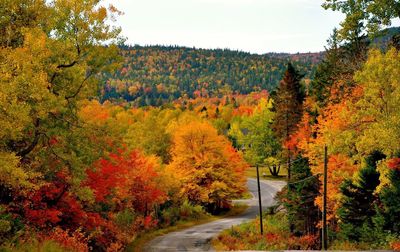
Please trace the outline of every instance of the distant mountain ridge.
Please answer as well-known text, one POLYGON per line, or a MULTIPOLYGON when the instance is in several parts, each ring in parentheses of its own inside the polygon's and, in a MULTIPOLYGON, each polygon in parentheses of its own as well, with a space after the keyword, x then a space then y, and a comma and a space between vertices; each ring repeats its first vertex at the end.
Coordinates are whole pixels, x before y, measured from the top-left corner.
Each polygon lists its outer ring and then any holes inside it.
POLYGON ((315 53, 299 53, 295 54, 281 53, 269 53, 261 55, 225 49, 200 49, 172 46, 121 46, 121 53, 125 59, 124 66, 112 76, 104 75, 105 84, 101 92, 102 100, 126 100, 138 106, 144 106, 148 105, 157 106, 180 97, 192 98, 197 97, 220 97, 227 94, 246 94, 256 91, 266 90, 270 92, 278 85, 289 61, 293 63, 296 68, 305 75, 306 80, 312 78, 317 64, 323 59, 323 52, 315 53))
MULTIPOLYGON (((253 54, 241 51, 225 49, 204 49, 175 46, 133 46, 123 45, 120 52, 124 58, 124 66, 113 75, 103 74, 103 84, 100 89, 100 100, 127 101, 136 106, 158 106, 177 99, 181 97, 185 98, 206 97, 221 97, 228 94, 246 94, 263 90, 273 91, 279 83, 289 61, 305 76, 303 81, 308 82, 313 78, 317 66, 323 59, 325 52, 294 53, 279 53, 253 54)), ((375 46, 384 49, 390 45, 393 36, 400 36, 400 27, 392 27, 381 31, 374 39, 364 38, 371 42, 370 46, 375 46)))

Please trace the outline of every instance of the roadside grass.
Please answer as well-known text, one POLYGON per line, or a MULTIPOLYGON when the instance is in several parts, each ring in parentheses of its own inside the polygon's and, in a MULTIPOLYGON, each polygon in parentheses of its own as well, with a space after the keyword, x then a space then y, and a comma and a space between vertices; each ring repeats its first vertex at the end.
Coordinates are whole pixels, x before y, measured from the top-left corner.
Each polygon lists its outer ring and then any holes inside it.
POLYGON ((166 227, 165 228, 153 230, 139 235, 131 244, 129 244, 125 251, 128 252, 143 252, 143 249, 146 244, 155 238, 159 236, 165 235, 171 232, 179 231, 194 226, 199 225, 218 220, 223 218, 235 216, 239 215, 246 211, 249 206, 239 203, 235 203, 231 209, 218 215, 211 215, 209 214, 201 216, 199 219, 185 220, 181 220, 175 223, 175 225, 166 227))
MULTIPOLYGON (((271 175, 271 174, 268 167, 264 166, 260 167, 259 166, 259 171, 260 179, 269 180, 275 180, 286 181, 287 179, 287 171, 285 168, 281 168, 279 175, 276 177, 271 175)), ((246 170, 246 176, 252 178, 257 178, 256 168, 254 167, 250 167, 250 168, 246 170)))
POLYGON ((264 234, 261 236, 259 229, 259 222, 258 218, 248 222, 227 229, 222 232, 212 241, 212 245, 215 250, 220 251, 243 250, 275 250, 298 249, 304 249, 306 250, 315 248, 317 241, 316 237, 310 236, 295 237, 290 235, 288 221, 285 213, 281 212, 273 215, 264 215, 263 222, 264 234))

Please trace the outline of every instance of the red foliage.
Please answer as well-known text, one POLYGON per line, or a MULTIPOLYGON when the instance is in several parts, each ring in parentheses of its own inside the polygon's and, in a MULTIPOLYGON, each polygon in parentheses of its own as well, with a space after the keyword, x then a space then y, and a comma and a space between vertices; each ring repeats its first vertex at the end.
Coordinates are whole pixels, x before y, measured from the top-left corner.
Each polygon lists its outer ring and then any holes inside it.
POLYGON ((122 152, 110 155, 110 160, 102 159, 94 164, 94 169, 87 170, 88 178, 85 184, 91 188, 94 192, 96 201, 105 203, 111 201, 119 203, 130 204, 136 211, 145 212, 152 207, 155 203, 162 203, 166 196, 164 191, 160 189, 156 180, 159 175, 155 171, 156 162, 154 160, 147 158, 138 151, 133 151, 124 156, 122 152))
POLYGON ((387 163, 389 168, 397 171, 400 171, 400 158, 394 158, 390 159, 387 163))
POLYGON ((85 252, 89 251, 89 248, 87 244, 88 240, 85 236, 80 229, 75 230, 74 232, 70 234, 69 232, 58 227, 57 227, 48 235, 43 237, 42 239, 45 240, 51 240, 56 242, 64 248, 70 251, 74 251, 85 252))
POLYGON ((395 251, 400 251, 400 241, 395 241, 391 243, 391 249, 393 249, 395 251))
POLYGON ((265 239, 268 241, 274 241, 280 239, 280 236, 276 234, 272 233, 266 233, 265 235, 265 239))
POLYGON ((68 191, 68 186, 65 180, 65 174, 59 173, 54 181, 43 186, 38 190, 30 194, 24 202, 24 213, 27 220, 35 226, 43 228, 47 226, 53 226, 57 224, 66 228, 71 228, 75 229, 80 226, 86 217, 86 213, 83 210, 80 204, 68 191))
POLYGON ((302 118, 299 124, 298 125, 298 130, 292 134, 288 140, 284 143, 284 148, 289 148, 292 152, 293 155, 296 155, 304 144, 308 143, 312 135, 312 128, 310 123, 311 117, 308 113, 305 113, 302 118))

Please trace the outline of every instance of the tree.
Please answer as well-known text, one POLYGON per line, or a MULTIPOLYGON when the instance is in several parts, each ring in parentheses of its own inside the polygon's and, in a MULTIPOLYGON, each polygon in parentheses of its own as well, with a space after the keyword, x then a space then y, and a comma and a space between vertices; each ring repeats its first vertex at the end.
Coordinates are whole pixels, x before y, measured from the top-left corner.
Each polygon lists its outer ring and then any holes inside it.
POLYGON ((177 180, 181 182, 181 188, 180 192, 182 199, 186 199, 195 204, 199 204, 205 207, 211 212, 215 212, 222 208, 230 205, 230 200, 242 194, 245 190, 245 178, 243 172, 248 167, 241 157, 224 137, 218 135, 216 129, 206 122, 200 122, 194 121, 184 125, 180 125, 177 129, 173 137, 172 160, 168 167, 169 171, 177 176, 177 180))
MULTIPOLYGON (((301 119, 303 111, 303 107, 304 93, 301 86, 300 81, 303 76, 297 72, 291 63, 288 63, 287 69, 276 91, 275 95, 273 95, 273 110, 275 113, 275 118, 272 127, 281 144, 289 140, 290 135, 296 131, 298 124, 301 119)), ((288 162, 290 165, 290 151, 288 148, 288 162)), ((288 167, 288 179, 290 179, 290 167, 288 167)))
POLYGON ((297 161, 293 164, 291 181, 278 195, 279 201, 284 205, 287 212, 291 233, 300 236, 308 234, 309 235, 315 235, 318 231, 317 227, 318 221, 319 211, 318 207, 314 204, 315 199, 319 192, 319 182, 318 177, 312 175, 308 160, 300 155, 298 155, 296 159, 297 161), (291 190, 287 190, 289 186, 291 190))
POLYGON ((322 6, 326 9, 331 9, 334 11, 340 11, 347 16, 342 24, 343 32, 346 32, 347 28, 356 22, 367 24, 363 28, 370 32, 375 32, 379 30, 383 26, 390 26, 392 19, 400 17, 400 5, 397 1, 391 0, 375 0, 377 1, 361 0, 356 1, 354 0, 347 0, 343 1, 339 0, 325 0, 325 2, 322 6))
POLYGON ((342 195, 340 202, 341 206, 338 210, 338 214, 340 233, 347 239, 358 241, 362 238, 367 228, 376 228, 373 220, 377 213, 377 197, 375 193, 375 189, 379 184, 379 174, 376 169, 377 162, 385 158, 385 156, 381 152, 375 151, 368 156, 365 160, 365 167, 358 172, 357 180, 353 182, 350 178, 345 180, 340 187, 340 192, 342 195))
POLYGON ((399 122, 400 114, 399 110, 400 102, 400 81, 398 77, 400 73, 400 67, 398 63, 400 59, 400 54, 396 49, 392 48, 384 54, 378 50, 371 50, 367 61, 361 71, 356 73, 355 79, 360 86, 362 91, 359 100, 353 103, 352 112, 352 118, 359 131, 364 133, 358 135, 357 144, 357 149, 364 154, 370 152, 375 149, 381 149, 383 153, 389 157, 394 156, 400 149, 397 143, 400 139, 400 126, 399 122))
MULTIPOLYGON (((266 163, 266 159, 272 157, 276 157, 280 149, 280 145, 275 136, 271 125, 275 114, 270 110, 272 106, 272 100, 261 99, 257 107, 251 115, 247 117, 243 117, 238 126, 239 130, 234 127, 229 130, 229 135, 237 139, 237 145, 244 147, 244 156, 247 162, 254 165, 258 164, 260 165, 266 163)), ((272 166, 277 164, 271 164, 272 166)))
POLYGON ((143 150, 146 154, 151 155, 156 155, 160 157, 164 163, 168 163, 170 159, 171 134, 168 133, 167 130, 168 123, 179 115, 179 110, 174 110, 176 111, 166 109, 162 110, 154 109, 149 111, 140 119, 131 125, 130 126, 124 139, 130 149, 139 149, 143 150))
POLYGON ((275 131, 277 136, 282 143, 289 138, 290 134, 294 132, 297 128, 297 125, 301 118, 303 110, 302 104, 304 99, 304 94, 301 86, 300 81, 303 76, 297 72, 291 63, 288 63, 287 69, 282 80, 273 97, 273 111, 275 111, 275 118, 274 122, 272 126, 275 131))
POLYGON ((400 158, 396 157, 395 158, 391 158, 386 161, 386 164, 389 170, 387 176, 389 183, 387 184, 380 190, 379 197, 383 205, 383 209, 382 213, 385 219, 385 224, 384 228, 389 231, 400 234, 400 221, 397 217, 400 213, 400 158))
MULTIPOLYGON (((55 1, 12 1, 6 0, 2 6, 0 59, 2 63, 0 67, 0 85, 4 88, 0 89, 0 160, 15 160, 8 165, 15 164, 15 170, 22 169, 27 175, 32 170, 44 173, 51 172, 65 166, 72 171, 73 175, 82 175, 85 166, 90 164, 84 162, 84 154, 74 142, 83 137, 76 134, 82 123, 77 116, 79 102, 93 94, 99 73, 113 69, 117 64, 119 58, 116 44, 119 40, 119 29, 109 25, 107 21, 120 13, 113 7, 102 7, 99 0, 55 1), (55 167, 49 165, 49 159, 57 160, 61 163, 55 167), (60 149, 54 148, 57 144, 66 144, 60 149)), ((23 178, 20 185, 25 183, 23 178)))
POLYGON ((101 203, 108 204, 110 208, 115 210, 128 209, 132 209, 138 213, 143 213, 147 215, 151 212, 155 204, 159 204, 164 202, 166 198, 166 192, 167 188, 158 188, 158 182, 159 173, 157 170, 157 161, 153 158, 149 158, 145 156, 138 151, 132 151, 126 154, 122 152, 115 154, 110 154, 109 160, 103 158, 97 161, 92 169, 87 170, 88 177, 84 184, 88 186, 93 190, 96 202, 101 203))

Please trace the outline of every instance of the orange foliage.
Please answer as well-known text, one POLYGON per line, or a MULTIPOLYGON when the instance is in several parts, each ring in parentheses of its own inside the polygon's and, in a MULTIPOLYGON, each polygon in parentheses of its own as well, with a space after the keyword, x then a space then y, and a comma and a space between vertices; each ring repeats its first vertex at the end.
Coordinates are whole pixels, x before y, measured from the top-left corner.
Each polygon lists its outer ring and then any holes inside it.
MULTIPOLYGON (((350 159, 346 156, 341 154, 338 154, 329 156, 328 163, 327 186, 328 190, 327 199, 327 219, 332 221, 335 217, 336 212, 339 207, 340 195, 339 188, 342 183, 346 178, 350 178, 357 170, 357 166, 353 164, 350 159)), ((314 174, 323 174, 323 161, 317 166, 311 168, 314 174)), ((316 203, 322 210, 322 196, 318 196, 316 199, 316 203)), ((320 176, 321 183, 322 185, 323 176, 320 176)), ((322 194, 322 186, 320 190, 322 194)))
POLYGON ((284 144, 285 149, 289 148, 292 151, 293 155, 297 155, 301 148, 302 149, 306 149, 308 144, 309 143, 312 136, 312 127, 310 123, 311 117, 308 113, 304 113, 302 118, 299 124, 298 125, 298 130, 293 134, 290 137, 284 144))

